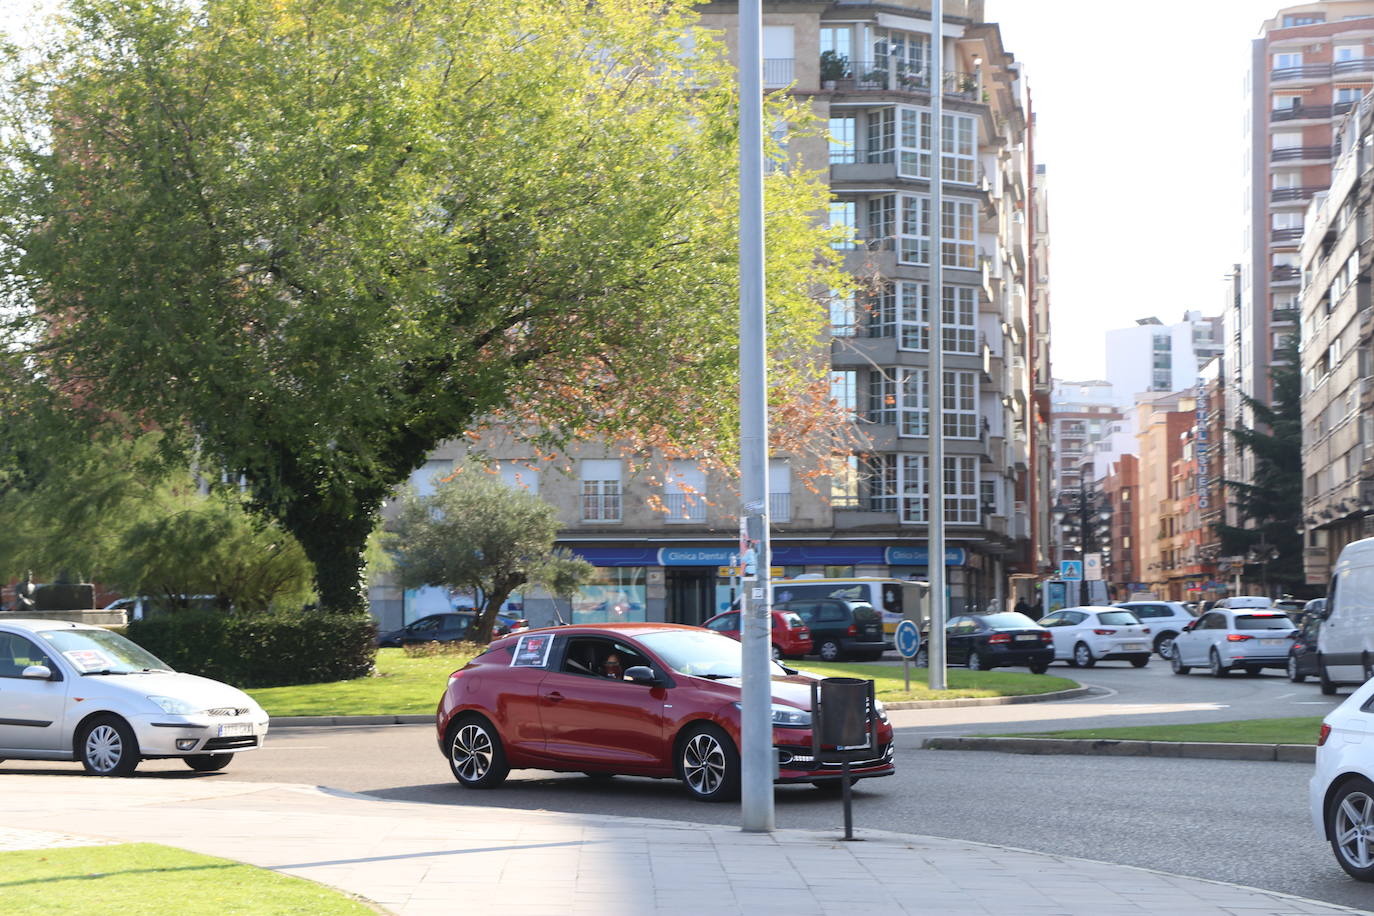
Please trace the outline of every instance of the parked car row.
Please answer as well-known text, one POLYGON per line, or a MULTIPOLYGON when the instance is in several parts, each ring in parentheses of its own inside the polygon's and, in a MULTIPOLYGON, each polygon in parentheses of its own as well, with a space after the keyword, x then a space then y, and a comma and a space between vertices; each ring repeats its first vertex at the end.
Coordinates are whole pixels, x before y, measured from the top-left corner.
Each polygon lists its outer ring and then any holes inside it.
MULTIPOLYGON (((429 615, 418 619, 400 628, 378 635, 377 644, 380 648, 395 648, 432 642, 455 642, 469 639, 477 621, 476 610, 469 610, 429 615)), ((498 612, 493 630, 493 637, 507 635, 529 629, 528 619, 498 612)))

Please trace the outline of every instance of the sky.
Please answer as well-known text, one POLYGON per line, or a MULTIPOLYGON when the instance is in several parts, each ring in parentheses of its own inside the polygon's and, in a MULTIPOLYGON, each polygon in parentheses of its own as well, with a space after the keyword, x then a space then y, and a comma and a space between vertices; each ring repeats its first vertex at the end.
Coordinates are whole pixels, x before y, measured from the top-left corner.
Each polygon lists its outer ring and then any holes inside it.
MULTIPOLYGON (((1037 118, 1036 157, 1048 169, 1051 243, 1052 374, 1065 379, 1101 378, 1104 373, 1104 332, 1152 316, 1173 324, 1190 309, 1218 315, 1224 302, 1223 276, 1243 257, 1243 86, 1250 45, 1264 20, 1295 0, 1159 0, 1152 4, 1116 4, 1093 0, 986 0, 986 18, 1001 25, 1005 47, 1023 64, 1037 118)), ((0 0, 0 26, 13 33, 35 10, 53 6, 52 0, 0 0)))

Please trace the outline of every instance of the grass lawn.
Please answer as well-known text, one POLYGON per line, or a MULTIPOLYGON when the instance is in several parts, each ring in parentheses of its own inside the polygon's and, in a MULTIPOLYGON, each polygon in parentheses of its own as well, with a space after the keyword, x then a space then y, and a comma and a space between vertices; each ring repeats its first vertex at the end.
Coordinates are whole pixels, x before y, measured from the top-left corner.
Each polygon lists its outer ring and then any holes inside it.
POLYGON ((1007 734, 996 737, 1036 737, 1203 742, 1315 745, 1323 717, 1293 717, 1190 724, 1108 728, 1046 732, 1007 734))
POLYGON ((51 916, 55 914, 130 913, 173 913, 184 916, 361 916, 377 911, 341 893, 313 882, 222 859, 153 844, 114 845, 0 852, 0 909, 8 916, 51 916))
MULTIPOLYGON (((450 673, 466 664, 472 654, 456 654, 408 658, 401 649, 383 649, 378 651, 376 673, 365 678, 321 684, 247 690, 272 716, 433 714, 450 673)), ((1078 686, 1075 682, 1063 678, 1008 671, 973 672, 962 669, 948 669, 946 690, 932 693, 927 687, 927 669, 911 668, 912 692, 905 692, 902 666, 868 663, 791 662, 787 664, 824 676, 848 676, 874 679, 877 696, 886 701, 986 697, 1053 692, 1078 686)))

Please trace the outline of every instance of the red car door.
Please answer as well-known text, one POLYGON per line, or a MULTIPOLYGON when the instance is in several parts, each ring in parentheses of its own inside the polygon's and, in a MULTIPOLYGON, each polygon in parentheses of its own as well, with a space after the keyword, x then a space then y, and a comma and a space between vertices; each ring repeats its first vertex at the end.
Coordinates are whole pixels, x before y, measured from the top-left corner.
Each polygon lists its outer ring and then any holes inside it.
POLYGON ((608 768, 649 769, 659 768, 669 756, 663 744, 666 690, 604 675, 605 658, 613 652, 619 656, 625 669, 648 661, 624 640, 588 636, 570 639, 561 666, 548 672, 539 685, 539 717, 543 727, 545 755, 568 765, 597 765, 608 768))

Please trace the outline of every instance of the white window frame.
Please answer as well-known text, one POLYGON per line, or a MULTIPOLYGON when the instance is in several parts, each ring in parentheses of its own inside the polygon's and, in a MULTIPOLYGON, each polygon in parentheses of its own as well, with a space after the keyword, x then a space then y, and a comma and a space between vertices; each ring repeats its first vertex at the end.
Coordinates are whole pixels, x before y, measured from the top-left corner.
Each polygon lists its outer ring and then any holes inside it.
POLYGON ((944 343, 944 352, 952 354, 976 354, 978 337, 977 318, 979 299, 979 290, 973 287, 944 285, 942 301, 942 316, 944 343))
POLYGON ((944 266, 960 269, 973 270, 977 268, 977 252, 976 247, 977 221, 976 202, 971 200, 943 198, 942 203, 943 220, 942 257, 944 266))
POLYGON ((858 374, 857 370, 832 370, 830 374, 830 398, 838 409, 853 413, 857 408, 858 374))
POLYGON ((898 369, 897 402, 898 436, 904 438, 926 438, 929 433, 929 399, 928 370, 923 368, 898 369))
POLYGON ((923 265, 929 265, 930 249, 930 202, 928 197, 922 195, 900 194, 898 198, 897 228, 897 258, 900 263, 923 265))
POLYGON ((769 512, 770 520, 776 522, 786 522, 791 520, 791 496, 792 492, 790 463, 785 459, 769 459, 769 475, 768 479, 769 497, 769 512))
POLYGON ((582 522, 618 522, 622 520, 622 462, 617 459, 582 459, 580 469, 582 492, 581 507, 582 522))
POLYGON ((944 130, 942 172, 945 181, 959 184, 972 185, 976 183, 978 150, 977 145, 978 130, 976 120, 971 116, 945 113, 942 118, 944 130))
POLYGON ((930 322, 928 284, 911 281, 899 281, 894 284, 897 307, 897 346, 900 351, 927 351, 929 346, 929 326, 930 322))
POLYGON ((944 374, 943 395, 943 423, 945 438, 950 439, 978 439, 980 435, 980 415, 978 409, 979 386, 976 372, 964 370, 946 370, 944 374))

